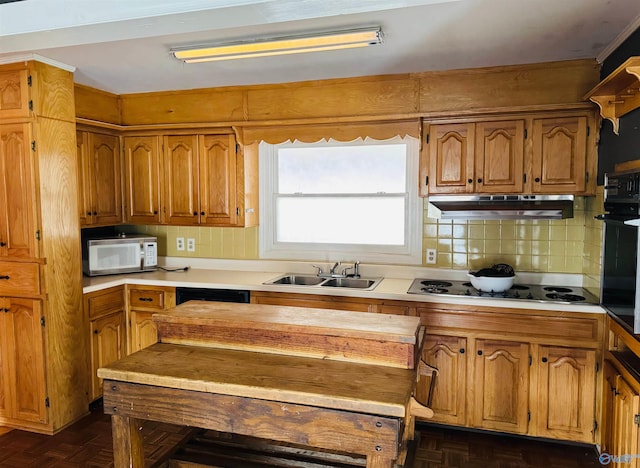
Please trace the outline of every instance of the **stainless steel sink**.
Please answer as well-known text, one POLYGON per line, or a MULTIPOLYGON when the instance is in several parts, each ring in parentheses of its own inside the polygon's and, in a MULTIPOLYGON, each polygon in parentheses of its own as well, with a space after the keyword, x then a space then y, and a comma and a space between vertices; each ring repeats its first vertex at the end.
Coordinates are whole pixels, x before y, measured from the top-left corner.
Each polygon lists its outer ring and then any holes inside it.
POLYGON ((322 287, 349 288, 358 289, 372 289, 379 283, 381 279, 352 278, 332 278, 321 284, 322 287))
POLYGON ((268 285, 285 285, 300 286, 323 287, 344 288, 366 290, 373 290, 383 278, 326 278, 313 275, 298 274, 292 273, 288 273, 262 283, 268 285))
POLYGON ((314 275, 292 274, 286 274, 274 279, 268 281, 263 284, 284 285, 290 285, 313 286, 318 285, 326 279, 314 275))

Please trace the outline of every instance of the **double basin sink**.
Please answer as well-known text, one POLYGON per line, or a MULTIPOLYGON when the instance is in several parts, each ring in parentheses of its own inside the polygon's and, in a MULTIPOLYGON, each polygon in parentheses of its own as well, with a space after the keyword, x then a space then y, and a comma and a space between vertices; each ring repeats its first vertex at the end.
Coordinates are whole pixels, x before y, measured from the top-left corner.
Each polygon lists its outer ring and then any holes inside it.
POLYGON ((314 286, 312 287, 343 288, 365 290, 373 290, 383 278, 361 278, 345 277, 327 278, 313 275, 297 274, 293 274, 289 273, 265 282, 262 284, 273 285, 314 286))

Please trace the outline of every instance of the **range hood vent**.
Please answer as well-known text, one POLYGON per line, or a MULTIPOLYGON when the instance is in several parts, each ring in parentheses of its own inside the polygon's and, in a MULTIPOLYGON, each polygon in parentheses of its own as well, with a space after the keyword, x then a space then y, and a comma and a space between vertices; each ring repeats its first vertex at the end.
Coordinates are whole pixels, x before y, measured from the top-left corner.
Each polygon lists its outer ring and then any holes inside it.
POLYGON ((510 219, 564 219, 573 217, 573 195, 488 195, 466 196, 449 195, 445 196, 432 196, 428 198, 429 203, 427 216, 431 218, 449 219, 491 220, 510 219))

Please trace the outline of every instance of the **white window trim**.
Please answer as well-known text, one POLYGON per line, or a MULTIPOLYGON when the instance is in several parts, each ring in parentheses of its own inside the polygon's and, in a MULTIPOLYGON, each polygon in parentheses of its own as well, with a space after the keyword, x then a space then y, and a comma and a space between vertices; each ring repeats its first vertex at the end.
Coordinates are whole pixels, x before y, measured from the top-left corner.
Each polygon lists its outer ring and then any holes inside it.
POLYGON ((277 175, 276 155, 279 148, 283 146, 300 145, 309 145, 296 141, 274 145, 263 142, 259 145, 260 162, 259 166, 260 204, 259 245, 260 258, 273 259, 311 261, 351 261, 358 260, 362 262, 390 264, 422 264, 422 215, 423 205, 418 195, 419 140, 411 136, 401 137, 397 136, 383 141, 359 138, 350 142, 340 142, 333 140, 321 140, 317 145, 355 145, 383 143, 403 143, 407 145, 407 213, 405 229, 407 236, 406 246, 388 246, 321 244, 279 243, 275 242, 276 227, 273 216, 275 199, 272 191, 277 175))

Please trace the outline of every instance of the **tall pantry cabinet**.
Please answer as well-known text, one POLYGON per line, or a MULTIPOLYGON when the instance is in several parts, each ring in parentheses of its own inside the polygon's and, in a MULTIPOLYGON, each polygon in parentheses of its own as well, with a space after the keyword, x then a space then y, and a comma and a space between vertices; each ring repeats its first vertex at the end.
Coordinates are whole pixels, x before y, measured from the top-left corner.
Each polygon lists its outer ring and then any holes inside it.
POLYGON ((0 425, 51 434, 58 431, 86 414, 90 379, 85 324, 82 311, 82 277, 77 192, 78 188, 73 77, 71 72, 35 61, 0 66, 0 425))

